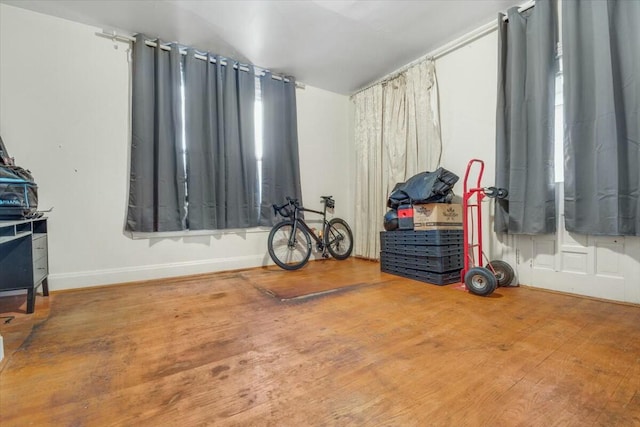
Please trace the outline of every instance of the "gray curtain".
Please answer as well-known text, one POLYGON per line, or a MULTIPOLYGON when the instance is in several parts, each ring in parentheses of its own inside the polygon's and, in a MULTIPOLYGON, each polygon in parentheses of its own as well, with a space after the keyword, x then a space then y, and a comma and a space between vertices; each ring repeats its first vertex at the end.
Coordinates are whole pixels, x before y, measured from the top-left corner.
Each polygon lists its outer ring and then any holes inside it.
POLYGON ((270 72, 261 77, 261 88, 263 111, 263 147, 262 170, 262 194, 260 224, 268 227, 283 218, 275 218, 271 204, 283 204, 286 196, 296 198, 302 202, 299 165, 295 81, 292 77, 286 78, 289 81, 273 79, 270 72))
POLYGON ((555 233, 556 224, 553 152, 554 128, 554 97, 556 68, 557 16, 555 1, 539 0, 534 8, 519 14, 517 8, 508 9, 508 22, 503 21, 504 14, 499 14, 499 52, 496 151, 496 186, 508 189, 509 193, 508 199, 496 200, 494 228, 496 232, 506 232, 516 234, 534 234, 555 233))
POLYGON ((259 202, 259 189, 255 143, 255 74, 253 66, 241 65, 229 59, 215 56, 215 61, 195 58, 195 50, 189 50, 185 60, 185 128, 187 152, 188 224, 190 230, 242 228, 258 226, 259 202))
POLYGON ((563 1, 563 58, 565 134, 565 226, 568 231, 584 234, 601 235, 640 235, 640 1, 563 1))
MULTIPOLYGON (((143 35, 138 35, 133 46, 132 103, 132 136, 129 201, 126 228, 130 231, 146 232, 163 231, 177 231, 185 228, 185 177, 181 134, 180 87, 181 81, 180 70, 182 58, 176 46, 169 51, 147 46, 143 35)), ((159 45, 163 44, 162 40, 157 40, 159 45)))

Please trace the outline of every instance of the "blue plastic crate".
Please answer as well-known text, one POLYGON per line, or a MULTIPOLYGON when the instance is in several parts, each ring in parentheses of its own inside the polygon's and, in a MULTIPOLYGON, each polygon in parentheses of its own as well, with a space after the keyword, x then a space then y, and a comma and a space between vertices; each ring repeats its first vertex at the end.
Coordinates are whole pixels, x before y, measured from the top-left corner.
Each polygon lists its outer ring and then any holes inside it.
POLYGON ((388 264, 403 268, 407 268, 417 270, 430 272, 441 273, 461 270, 463 266, 463 255, 461 254, 438 257, 427 257, 399 254, 387 252, 382 252, 380 259, 388 264))
POLYGON ((458 271, 442 273, 436 273, 423 271, 400 267, 388 262, 381 262, 381 271, 387 273, 396 275, 407 278, 416 280, 427 283, 441 286, 454 283, 460 282, 460 272, 458 271))
POLYGON ((455 245, 436 246, 420 245, 410 245, 395 243, 388 243, 382 242, 381 247, 381 251, 391 253, 427 257, 441 257, 455 255, 462 255, 463 251, 463 247, 461 244, 455 245))
POLYGON ((384 231, 380 232, 380 240, 386 244, 422 245, 436 246, 462 244, 464 237, 462 230, 397 230, 393 231, 384 231))

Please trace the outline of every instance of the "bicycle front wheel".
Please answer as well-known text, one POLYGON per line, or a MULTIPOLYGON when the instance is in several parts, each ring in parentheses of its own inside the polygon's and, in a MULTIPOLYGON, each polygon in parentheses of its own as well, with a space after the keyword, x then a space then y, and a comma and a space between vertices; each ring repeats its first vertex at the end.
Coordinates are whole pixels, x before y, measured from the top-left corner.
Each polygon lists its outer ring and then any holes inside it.
POLYGON ((294 221, 284 221, 275 225, 270 232, 268 239, 268 251, 271 258, 277 265, 286 270, 295 270, 301 268, 307 263, 311 253, 311 239, 307 232, 299 226, 296 227, 295 235, 293 235, 294 221))
POLYGON ((330 220, 325 229, 325 243, 328 250, 333 257, 339 260, 343 260, 349 257, 353 248, 353 237, 352 232, 348 224, 343 220, 339 218, 335 218, 330 220))

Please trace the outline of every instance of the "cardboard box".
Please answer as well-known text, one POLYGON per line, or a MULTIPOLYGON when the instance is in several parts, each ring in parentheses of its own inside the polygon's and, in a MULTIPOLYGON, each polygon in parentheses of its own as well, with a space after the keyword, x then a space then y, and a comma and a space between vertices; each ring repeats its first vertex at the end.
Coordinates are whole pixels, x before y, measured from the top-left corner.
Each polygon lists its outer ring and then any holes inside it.
POLYGON ((414 230, 462 230, 463 226, 462 207, 460 204, 433 203, 431 204, 418 204, 414 205, 414 230))

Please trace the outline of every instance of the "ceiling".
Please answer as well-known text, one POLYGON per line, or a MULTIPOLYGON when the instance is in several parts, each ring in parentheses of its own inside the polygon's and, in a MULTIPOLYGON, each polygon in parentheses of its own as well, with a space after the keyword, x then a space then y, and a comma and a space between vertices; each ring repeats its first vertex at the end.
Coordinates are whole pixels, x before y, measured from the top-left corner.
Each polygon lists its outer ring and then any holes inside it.
POLYGON ((140 33, 179 43, 267 68, 276 73, 292 75, 300 82, 337 93, 350 94, 447 43, 497 18, 497 13, 515 5, 523 4, 523 0, 398 0, 394 1, 372 0, 259 0, 255 1, 197 0, 131 0, 0 0, 3 3, 126 34, 140 33))

